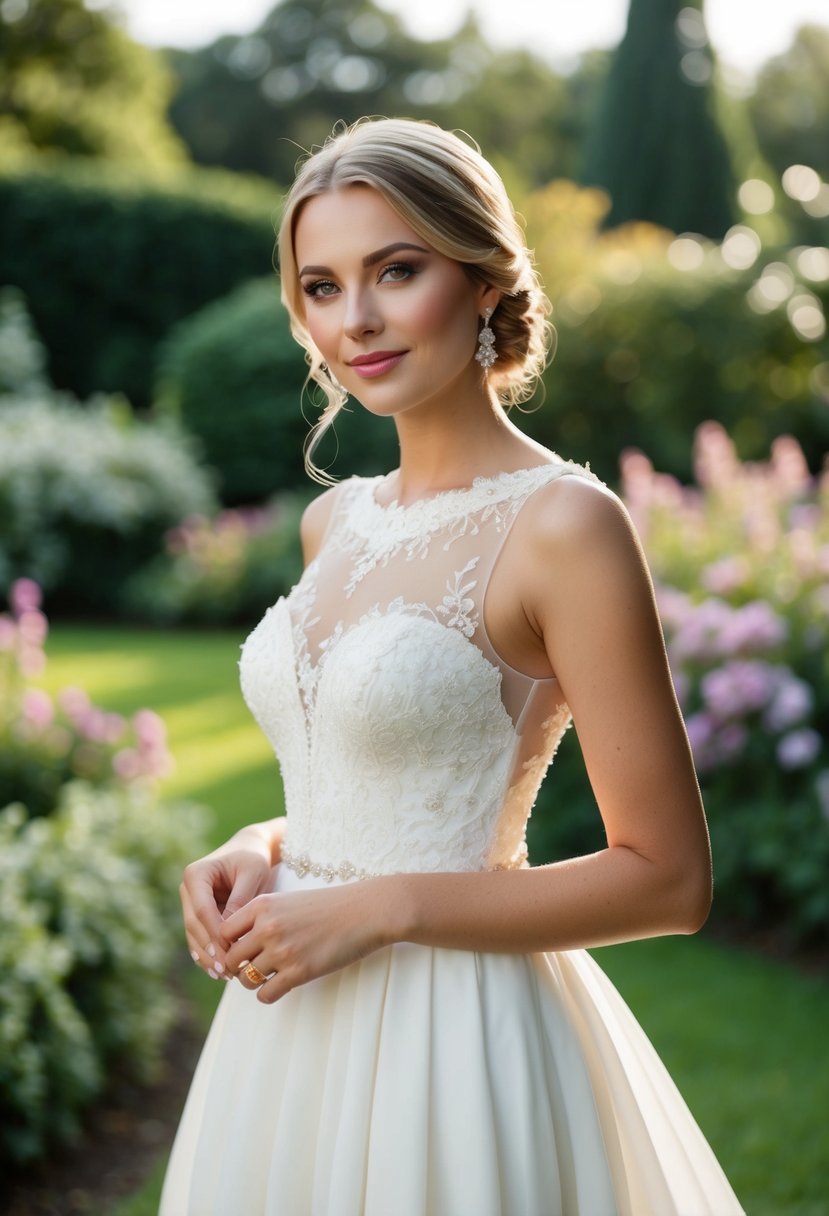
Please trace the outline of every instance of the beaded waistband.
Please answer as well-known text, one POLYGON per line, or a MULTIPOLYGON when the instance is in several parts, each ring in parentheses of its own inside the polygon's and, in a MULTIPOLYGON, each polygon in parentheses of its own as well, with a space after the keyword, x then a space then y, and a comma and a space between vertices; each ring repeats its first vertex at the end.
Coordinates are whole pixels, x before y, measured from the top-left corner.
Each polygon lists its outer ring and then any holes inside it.
MULTIPOLYGON (((380 872, 371 871, 358 866, 347 860, 334 864, 329 864, 314 860, 306 853, 296 853, 282 845, 279 860, 300 877, 310 874, 330 882, 338 879, 345 881, 352 879, 362 880, 382 876, 380 872)), ((508 870, 526 867, 528 863, 526 843, 516 857, 508 863, 500 863, 484 868, 488 871, 508 870)))

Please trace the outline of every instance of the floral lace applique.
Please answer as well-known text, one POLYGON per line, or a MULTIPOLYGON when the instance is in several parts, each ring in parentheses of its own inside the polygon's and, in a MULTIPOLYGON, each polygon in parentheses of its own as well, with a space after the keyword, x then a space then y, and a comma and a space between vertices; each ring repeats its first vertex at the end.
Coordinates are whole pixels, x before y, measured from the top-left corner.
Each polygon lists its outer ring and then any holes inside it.
POLYGON ((474 570, 479 561, 479 557, 473 557, 461 571, 455 573, 453 582, 447 581, 447 594, 437 609, 437 613, 447 616, 446 625, 451 628, 457 628, 466 638, 471 638, 478 626, 479 616, 475 606, 475 601, 468 595, 477 585, 477 580, 472 580, 461 586, 461 581, 464 576, 474 570))

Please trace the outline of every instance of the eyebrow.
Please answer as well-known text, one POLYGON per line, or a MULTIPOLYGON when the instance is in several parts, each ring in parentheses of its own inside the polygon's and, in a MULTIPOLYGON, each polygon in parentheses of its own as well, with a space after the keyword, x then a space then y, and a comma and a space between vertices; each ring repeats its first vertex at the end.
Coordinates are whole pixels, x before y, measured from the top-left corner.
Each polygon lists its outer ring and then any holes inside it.
MULTIPOLYGON (((428 254, 430 251, 426 248, 405 242, 395 242, 365 256, 362 260, 363 267, 367 268, 381 261, 390 255, 402 250, 410 250, 428 254)), ((333 271, 329 267, 309 265, 302 268, 299 272, 300 277, 309 274, 332 275, 333 271)))

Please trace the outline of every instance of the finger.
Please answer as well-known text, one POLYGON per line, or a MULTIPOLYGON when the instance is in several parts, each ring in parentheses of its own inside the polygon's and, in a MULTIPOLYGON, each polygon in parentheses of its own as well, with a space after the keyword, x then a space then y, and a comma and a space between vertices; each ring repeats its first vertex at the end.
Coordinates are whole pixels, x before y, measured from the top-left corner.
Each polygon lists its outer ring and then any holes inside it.
POLYGON ((191 957, 212 979, 232 978, 225 961, 215 944, 211 941, 202 923, 193 913, 192 902, 186 889, 182 887, 181 894, 186 938, 191 957))
POLYGON ((253 961, 244 960, 238 974, 238 978, 241 985, 249 990, 256 990, 269 981, 275 972, 267 970, 267 966, 260 955, 259 958, 253 961))
POLYGON ((211 885, 207 882, 202 881, 189 887, 184 887, 188 899, 191 916, 201 925, 204 935, 205 942, 211 942, 223 955, 224 951, 220 936, 222 925, 222 919, 217 906, 211 885))
POLYGON ((257 998, 261 1003, 268 1005, 274 1004, 297 985, 291 981, 289 971, 278 971, 263 984, 258 987, 257 998))
MULTIPOLYGON (((242 936, 250 931, 254 924, 258 907, 256 899, 252 899, 229 917, 219 923, 217 931, 217 941, 223 948, 226 955, 231 954, 234 943, 238 943, 242 936)), ((236 954, 238 962, 245 956, 236 954)))
POLYGON ((262 875, 246 872, 238 876, 225 905, 222 917, 223 925, 237 912, 246 905, 260 893, 262 882, 262 875))

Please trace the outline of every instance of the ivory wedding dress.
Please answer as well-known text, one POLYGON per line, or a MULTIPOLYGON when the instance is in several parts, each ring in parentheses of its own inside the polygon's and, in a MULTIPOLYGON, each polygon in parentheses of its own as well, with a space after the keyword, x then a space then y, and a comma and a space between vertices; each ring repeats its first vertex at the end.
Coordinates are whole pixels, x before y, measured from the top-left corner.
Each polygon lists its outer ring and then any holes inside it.
MULTIPOLYGON (((506 955, 398 943, 264 1006, 238 984, 227 985, 196 1071, 165 1181, 161 1216, 730 1216, 743 1212, 718 1163, 652 1046, 609 980, 585 951, 506 955)), ((403 871, 470 871, 526 865, 525 826, 540 783, 571 717, 555 680, 530 679, 504 663, 487 639, 482 609, 490 575, 523 502, 563 475, 592 476, 579 466, 559 461, 493 477, 404 506, 376 502, 377 477, 342 482, 320 552, 288 596, 271 608, 243 645, 240 666, 244 696, 278 755, 285 787, 287 826, 275 890, 294 891, 403 871)))

